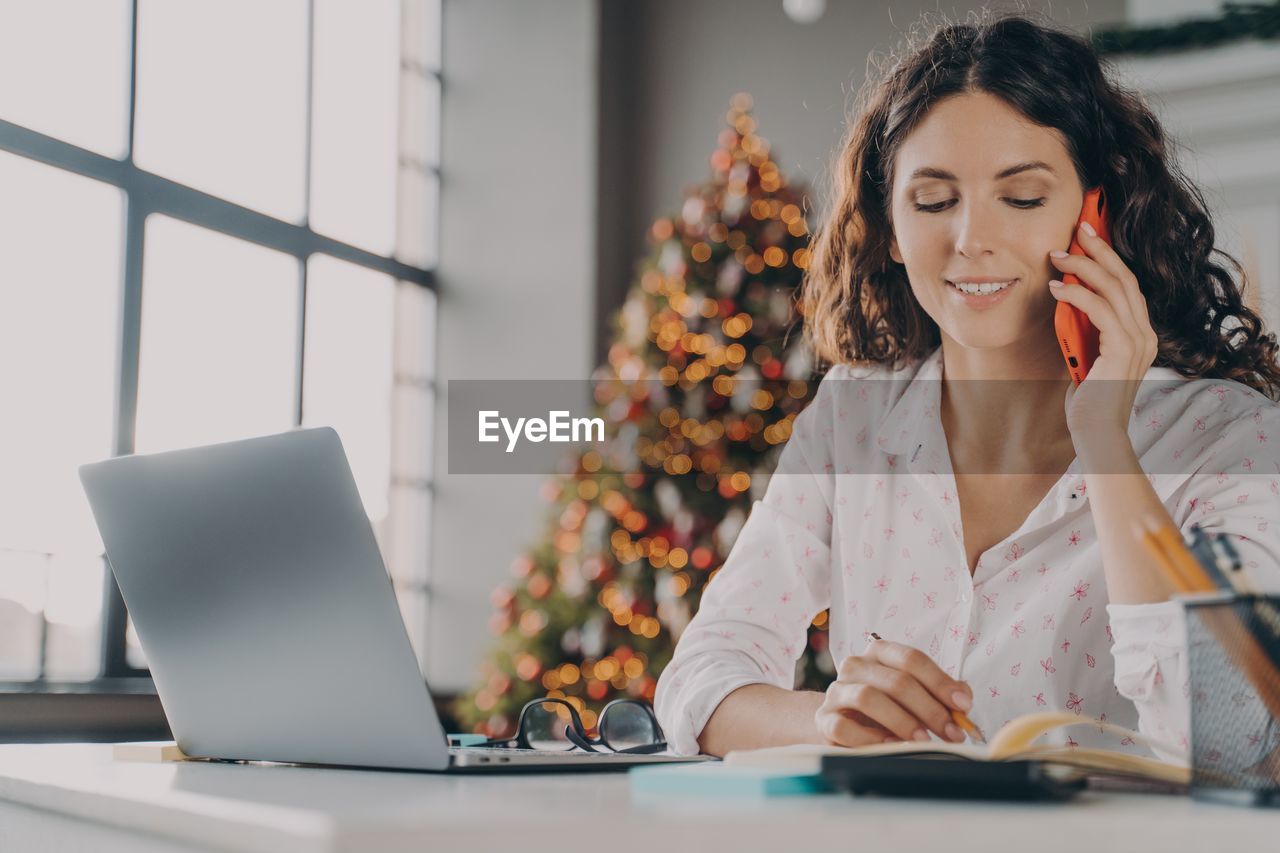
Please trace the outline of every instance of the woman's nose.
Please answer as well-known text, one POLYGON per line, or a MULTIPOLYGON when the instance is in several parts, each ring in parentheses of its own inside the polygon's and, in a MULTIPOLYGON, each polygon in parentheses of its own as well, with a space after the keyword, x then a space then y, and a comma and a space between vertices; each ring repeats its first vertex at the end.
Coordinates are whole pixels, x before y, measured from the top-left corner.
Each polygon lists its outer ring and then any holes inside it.
POLYGON ((958 229, 955 240, 955 249, 958 254, 970 258, 975 258, 992 253, 998 235, 992 230, 996 227, 996 217, 972 205, 966 205, 956 221, 958 229))

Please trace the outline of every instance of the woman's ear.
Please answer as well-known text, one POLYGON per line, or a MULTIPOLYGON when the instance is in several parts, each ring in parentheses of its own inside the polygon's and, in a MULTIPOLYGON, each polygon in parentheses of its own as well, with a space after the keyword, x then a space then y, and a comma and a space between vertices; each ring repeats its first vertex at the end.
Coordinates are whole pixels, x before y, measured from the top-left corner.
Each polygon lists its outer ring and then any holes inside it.
POLYGON ((889 250, 890 257, 895 263, 902 264, 904 263, 902 256, 897 243, 896 238, 891 238, 889 250))

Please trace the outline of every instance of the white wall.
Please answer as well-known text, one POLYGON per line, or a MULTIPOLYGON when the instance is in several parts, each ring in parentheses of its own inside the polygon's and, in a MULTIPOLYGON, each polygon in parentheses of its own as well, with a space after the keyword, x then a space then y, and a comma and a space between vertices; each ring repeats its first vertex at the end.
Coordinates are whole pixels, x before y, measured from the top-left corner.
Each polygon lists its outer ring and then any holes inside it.
POLYGON ((1215 18, 1221 11, 1224 4, 1223 0, 1128 0, 1127 5, 1128 20, 1133 24, 1146 26, 1163 24, 1168 22, 1193 18, 1215 18))
POLYGON ((1280 157, 1280 97, 1280 45, 1271 42, 1243 41, 1206 50, 1127 59, 1118 66, 1131 85, 1145 94, 1176 144, 1174 149, 1186 173, 1200 186, 1214 218, 1216 245, 1239 259, 1247 272, 1246 303, 1262 315, 1268 331, 1280 330, 1280 157))
POLYGON ((447 691, 470 687, 475 666, 493 641, 487 627, 492 589, 509 575, 511 561, 539 534, 546 507, 535 495, 544 477, 448 475, 445 384, 448 379, 586 378, 591 367, 595 310, 596 4, 590 0, 447 0, 444 6, 441 231, 436 462, 427 676, 436 690, 447 691))

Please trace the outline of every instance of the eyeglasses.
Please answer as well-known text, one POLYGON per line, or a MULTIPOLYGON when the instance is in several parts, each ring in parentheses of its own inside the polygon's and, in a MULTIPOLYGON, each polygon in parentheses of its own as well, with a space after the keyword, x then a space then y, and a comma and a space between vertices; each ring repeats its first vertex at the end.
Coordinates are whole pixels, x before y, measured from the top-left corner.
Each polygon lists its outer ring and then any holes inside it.
POLYGON ((555 698, 534 699, 524 705, 519 716, 516 736, 511 739, 492 739, 479 746, 547 750, 571 750, 576 748, 599 753, 601 746, 616 753, 649 754, 665 750, 667 745, 653 711, 647 703, 634 699, 616 699, 607 704, 600 715, 597 727, 598 737, 590 738, 576 708, 566 700, 555 698))

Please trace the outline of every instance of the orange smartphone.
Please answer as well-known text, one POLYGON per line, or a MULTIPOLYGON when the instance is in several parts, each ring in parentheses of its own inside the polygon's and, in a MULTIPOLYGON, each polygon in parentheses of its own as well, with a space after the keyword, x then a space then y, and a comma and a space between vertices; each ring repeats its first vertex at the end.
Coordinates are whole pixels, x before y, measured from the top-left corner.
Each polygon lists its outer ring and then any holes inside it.
MULTIPOLYGON (((1069 304, 1061 301, 1056 305, 1055 328, 1060 346, 1071 376, 1077 387, 1083 382, 1099 353, 1099 332, 1084 312, 1069 304)), ((1102 240, 1111 245, 1109 221, 1105 201, 1100 188, 1094 188, 1085 194, 1082 210, 1068 250, 1069 254, 1086 255, 1077 238, 1079 223, 1088 222, 1102 240)), ((1084 284, 1075 275, 1063 274, 1061 279, 1068 284, 1084 284)))

